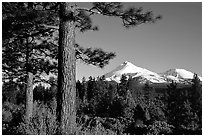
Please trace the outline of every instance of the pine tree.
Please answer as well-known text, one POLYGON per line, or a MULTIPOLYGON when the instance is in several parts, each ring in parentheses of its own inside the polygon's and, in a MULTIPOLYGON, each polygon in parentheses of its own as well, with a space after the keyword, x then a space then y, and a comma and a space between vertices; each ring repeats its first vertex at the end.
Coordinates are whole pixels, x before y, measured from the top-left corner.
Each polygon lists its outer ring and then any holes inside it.
POLYGON ((126 96, 128 88, 128 83, 127 76, 123 74, 121 77, 121 78, 118 88, 118 92, 119 96, 123 98, 124 97, 126 96))
POLYGON ((202 87, 201 82, 197 74, 194 74, 194 78, 192 80, 193 84, 192 82, 190 97, 192 98, 190 100, 193 106, 193 108, 198 114, 198 111, 201 115, 202 107, 202 87))
POLYGON ((181 113, 179 118, 178 116, 178 119, 181 119, 182 122, 180 124, 182 131, 183 129, 183 134, 195 134, 199 127, 199 120, 197 115, 194 111, 193 113, 193 110, 191 106, 191 102, 190 104, 189 100, 188 100, 184 102, 182 108, 181 107, 182 111, 182 115, 181 113))
MULTIPOLYGON (((93 64, 97 66, 102 67, 107 64, 108 64, 109 60, 116 56, 114 53, 102 52, 102 49, 88 49, 84 50, 82 48, 76 52, 75 47, 75 29, 79 28, 81 32, 89 30, 97 30, 97 27, 93 26, 90 16, 95 15, 95 14, 100 15, 118 17, 122 20, 123 25, 127 28, 137 26, 144 23, 153 22, 161 18, 160 16, 156 17, 153 16, 152 12, 142 12, 142 9, 132 8, 125 10, 122 8, 122 4, 117 2, 110 2, 106 3, 102 2, 94 2, 92 7, 88 9, 88 8, 79 7, 72 3, 40 3, 38 2, 34 3, 16 3, 22 5, 28 5, 24 9, 24 11, 31 7, 37 8, 28 12, 33 16, 26 16, 29 17, 36 17, 36 13, 39 15, 35 23, 40 27, 34 27, 34 30, 40 30, 37 28, 43 28, 34 35, 49 33, 53 28, 56 29, 56 24, 59 29, 59 42, 58 57, 58 80, 57 113, 58 119, 60 126, 59 134, 75 134, 75 123, 76 119, 75 112, 75 99, 76 95, 75 90, 76 85, 75 78, 75 68, 76 54, 81 53, 87 55, 88 59, 81 56, 78 58, 83 59, 85 63, 93 64), (49 21, 52 20, 53 22, 49 21)), ((12 37, 14 36, 7 35, 3 33, 6 37, 12 37)), ((22 27, 30 32, 27 26, 26 27, 22 27)), ((19 34, 25 34, 21 30, 19 34)), ((34 20, 31 18, 31 22, 34 20)), ((17 34, 17 40, 19 37, 17 34)))
POLYGON ((146 82, 144 88, 143 92, 144 90, 144 95, 147 100, 153 100, 155 97, 155 92, 153 88, 153 87, 150 86, 149 82, 146 82))
MULTIPOLYGON (((194 74, 194 78, 192 80, 193 83, 191 87, 190 99, 189 100, 192 104, 192 111, 198 116, 199 120, 199 127, 201 131, 202 129, 202 85, 200 80, 197 74, 194 74)), ((200 130, 199 132, 201 132, 200 130)))
POLYGON ((75 27, 73 17, 73 10, 75 9, 71 8, 71 7, 69 3, 60 3, 60 9, 59 14, 60 18, 59 35, 59 44, 58 65, 58 79, 57 110, 57 118, 60 123, 60 128, 59 130, 60 134, 75 134, 76 122, 76 108, 75 104, 76 96, 76 87, 75 83, 76 77, 75 79, 76 64, 75 51, 74 47, 75 43, 75 27))
POLYGON ((7 78, 18 83, 27 83, 26 98, 26 111, 27 119, 31 119, 29 118, 32 117, 33 95, 33 86, 34 80, 34 75, 37 75, 42 72, 41 69, 45 67, 49 70, 50 63, 46 63, 47 61, 42 58, 46 56, 41 55, 41 58, 37 57, 36 54, 43 53, 47 49, 50 51, 51 47, 45 48, 43 42, 39 44, 36 43, 37 40, 41 41, 43 39, 38 39, 40 34, 45 40, 46 38, 52 36, 52 29, 47 29, 42 25, 45 21, 52 22, 49 18, 50 16, 43 11, 35 11, 35 6, 31 3, 2 3, 3 15, 3 31, 2 29, 3 35, 3 71, 6 77, 7 78), (43 20, 39 20, 43 13, 45 17, 43 20), (45 33, 49 31, 49 34, 45 33))
MULTIPOLYGON (((3 66, 4 82, 8 80, 14 81, 18 83, 25 83, 27 86, 26 95, 26 109, 27 119, 32 116, 33 96, 33 86, 34 82, 41 82, 40 76, 42 72, 46 72, 48 75, 50 71, 53 73, 57 74, 58 45, 56 41, 58 40, 58 35, 56 31, 59 27, 55 26, 59 24, 58 16, 59 3, 50 3, 32 2, 28 3, 3 3, 2 7, 3 11, 3 66), (50 61, 50 59, 56 59, 56 61, 50 61)), ((116 55, 113 53, 106 52, 101 49, 90 49, 88 51, 75 43, 76 59, 82 59, 86 63, 91 63, 97 66, 99 63, 101 68, 108 63, 109 59, 111 59, 116 55), (104 58, 104 64, 102 60, 97 60, 98 57, 104 58), (84 57, 81 56, 86 54, 90 56, 84 57), (96 55, 100 53, 100 56, 96 55), (91 54, 93 51, 93 55, 91 54)))
POLYGON ((181 122, 179 121, 181 120, 176 118, 180 115, 180 109, 179 109, 182 105, 181 97, 180 96, 180 92, 177 87, 177 84, 176 83, 172 81, 173 82, 169 85, 168 86, 168 96, 166 102, 167 100, 167 116, 168 122, 172 125, 174 125, 176 130, 178 130, 175 132, 178 132, 179 129, 178 128, 181 122))
POLYGON ((87 86, 85 77, 83 77, 82 80, 82 91, 84 95, 82 101, 83 99, 84 104, 87 100, 87 86))
POLYGON ((83 100, 84 94, 84 92, 82 90, 82 85, 80 81, 78 80, 77 79, 76 86, 76 96, 78 96, 80 100, 83 100))
MULTIPOLYGON (((191 93, 187 96, 183 95, 185 94, 183 90, 182 89, 178 89, 176 84, 173 81, 168 88, 169 92, 168 93, 167 108, 165 108, 169 111, 167 113, 168 121, 169 123, 174 126, 173 134, 199 134, 199 117, 194 109, 194 102, 192 102, 192 98, 191 93), (198 133, 196 133, 197 131, 198 133)), ((194 92, 193 94, 195 95, 194 92)))

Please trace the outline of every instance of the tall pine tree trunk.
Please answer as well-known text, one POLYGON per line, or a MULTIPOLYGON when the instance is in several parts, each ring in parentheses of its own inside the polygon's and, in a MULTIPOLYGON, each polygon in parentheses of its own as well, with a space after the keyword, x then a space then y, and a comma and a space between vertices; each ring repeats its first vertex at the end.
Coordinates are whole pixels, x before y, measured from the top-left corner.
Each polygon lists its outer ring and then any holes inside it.
POLYGON ((33 73, 30 71, 32 70, 29 63, 29 45, 28 41, 29 41, 27 37, 26 44, 27 44, 26 47, 27 47, 26 54, 26 70, 27 74, 26 83, 27 84, 26 91, 26 119, 27 123, 29 122, 31 117, 32 117, 33 109, 33 73))
POLYGON ((74 47, 75 43, 75 25, 73 17, 73 10, 69 4, 70 3, 61 3, 60 6, 60 20, 59 33, 59 37, 58 68, 58 83, 57 104, 57 118, 59 122, 60 125, 59 130, 59 134, 75 134, 76 120, 76 106, 75 102, 76 98, 76 81, 75 76, 76 66, 75 51, 74 47))
POLYGON ((32 117, 33 109, 33 73, 29 72, 27 72, 27 81, 26 96, 26 115, 27 121, 28 123, 31 117, 32 117))

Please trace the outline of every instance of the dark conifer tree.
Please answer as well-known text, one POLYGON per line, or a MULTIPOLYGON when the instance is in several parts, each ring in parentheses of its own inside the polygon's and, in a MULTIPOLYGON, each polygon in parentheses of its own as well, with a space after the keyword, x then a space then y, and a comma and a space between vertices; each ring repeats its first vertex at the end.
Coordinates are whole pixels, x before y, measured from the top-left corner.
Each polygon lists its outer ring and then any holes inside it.
POLYGON ((193 83, 191 88, 190 97, 189 101, 192 103, 192 111, 195 112, 199 119, 199 126, 200 130, 199 128, 200 131, 198 132, 201 132, 202 126, 202 85, 200 80, 197 74, 194 74, 194 77, 192 81, 193 83))
POLYGON ((118 93, 120 97, 125 97, 127 93, 128 87, 128 80, 126 75, 122 75, 121 78, 118 88, 118 93))
POLYGON ((154 88, 150 86, 149 82, 146 82, 143 90, 144 91, 144 95, 147 100, 153 99, 155 97, 155 93, 153 89, 154 88))
POLYGON ((87 84, 87 99, 89 102, 92 98, 93 100, 94 93, 95 95, 96 88, 96 84, 95 79, 94 79, 90 76, 88 81, 87 84))
POLYGON ((84 95, 82 91, 82 85, 80 81, 78 80, 76 83, 76 96, 78 96, 82 101, 83 99, 83 97, 84 95))
POLYGON ((82 99, 84 103, 87 101, 87 85, 85 77, 83 77, 82 80, 81 85, 82 83, 82 93, 84 94, 83 99, 82 99))
POLYGON ((199 125, 199 120, 198 116, 193 110, 191 106, 193 105, 188 101, 190 100, 186 100, 181 107, 181 114, 176 118, 181 120, 181 121, 180 125, 181 124, 179 128, 181 129, 180 133, 183 134, 190 134, 192 135, 197 134, 201 134, 201 130, 198 128, 200 128, 199 125))
POLYGON ((191 99, 191 96, 187 97, 184 96, 182 89, 178 89, 176 84, 173 81, 168 88, 169 92, 168 93, 168 102, 167 107, 168 113, 167 111, 168 122, 175 127, 174 128, 173 132, 175 134, 195 134, 199 130, 198 121, 199 121, 198 116, 194 110, 192 109, 193 107, 192 103, 188 100, 191 99))
POLYGON ((197 74, 194 74, 194 78, 192 80, 193 83, 192 84, 190 96, 191 99, 190 100, 192 104, 192 106, 195 111, 200 113, 201 115, 202 105, 202 87, 201 82, 197 74))
POLYGON ((178 131, 178 127, 180 123, 177 118, 180 113, 178 109, 179 106, 180 108, 181 104, 179 104, 179 95, 180 97, 179 93, 180 95, 178 88, 177 90, 177 85, 176 83, 172 81, 173 82, 169 85, 168 86, 168 90, 167 105, 167 116, 169 123, 173 125, 177 128, 176 131, 177 129, 178 131))

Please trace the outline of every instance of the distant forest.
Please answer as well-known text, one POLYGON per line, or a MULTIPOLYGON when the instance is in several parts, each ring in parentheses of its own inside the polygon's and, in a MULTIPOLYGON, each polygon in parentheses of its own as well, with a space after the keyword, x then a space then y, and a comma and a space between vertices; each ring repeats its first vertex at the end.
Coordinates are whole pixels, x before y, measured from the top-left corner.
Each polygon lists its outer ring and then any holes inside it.
MULTIPOLYGON (((76 103, 77 113, 77 126, 79 134, 86 134, 130 135, 138 134, 143 135, 163 135, 161 134, 170 135, 190 135, 195 134, 202 135, 202 86, 199 78, 195 75, 191 85, 185 86, 179 89, 177 83, 172 82, 165 87, 155 87, 147 82, 142 86, 137 79, 128 79, 123 75, 120 83, 105 81, 104 77, 92 78, 91 76, 87 81, 84 77, 81 82, 79 81, 76 82, 77 99, 76 103)), ((24 117, 25 107, 25 96, 26 88, 18 84, 19 85, 8 83, 3 85, 3 99, 2 112, 3 134, 55 134, 57 127, 57 123, 55 114, 56 106, 56 99, 57 87, 54 83, 51 88, 47 89, 40 85, 34 89, 34 108, 33 117, 28 127, 26 126, 24 117)))

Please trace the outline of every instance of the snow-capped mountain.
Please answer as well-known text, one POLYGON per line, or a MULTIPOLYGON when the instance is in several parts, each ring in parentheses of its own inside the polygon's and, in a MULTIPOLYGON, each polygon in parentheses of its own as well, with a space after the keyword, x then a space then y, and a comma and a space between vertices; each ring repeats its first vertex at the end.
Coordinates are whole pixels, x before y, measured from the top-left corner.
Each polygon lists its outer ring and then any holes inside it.
MULTIPOLYGON (((184 69, 170 69, 162 73, 161 72, 161 76, 165 77, 163 78, 166 78, 167 81, 171 81, 172 80, 176 82, 182 82, 187 81, 193 79, 194 75, 195 74, 191 72, 184 69)), ((202 78, 199 76, 198 76, 201 81, 202 81, 202 78)))
MULTIPOLYGON (((193 79, 194 73, 191 72, 184 69, 171 69, 162 73, 158 74, 154 72, 147 70, 147 69, 136 66, 133 64, 127 61, 126 61, 120 65, 110 72, 106 74, 105 75, 106 80, 109 81, 115 81, 119 83, 122 75, 124 74, 133 78, 139 78, 139 79, 141 83, 146 83, 144 82, 148 81, 152 83, 167 83, 172 81, 172 80, 176 82, 189 82, 189 80, 193 79)), ((199 75, 199 77, 202 82, 202 79, 199 75)))
POLYGON ((106 80, 109 81, 113 81, 111 80, 118 82, 119 84, 122 75, 125 74, 128 76, 132 76, 132 78, 138 77, 142 82, 151 81, 149 82, 156 83, 162 83, 166 82, 165 79, 158 74, 154 72, 148 70, 140 67, 138 67, 127 61, 125 61, 125 62, 118 66, 117 68, 106 74, 105 75, 106 80))
MULTIPOLYGON (((115 81, 120 84, 120 80, 123 74, 124 74, 128 77, 137 78, 139 79, 140 83, 146 83, 147 81, 151 83, 168 83, 172 81, 173 79, 173 81, 185 84, 187 83, 191 83, 191 79, 193 79, 194 73, 191 72, 184 69, 170 69, 162 73, 156 73, 141 67, 136 66, 130 62, 126 61, 125 61, 113 70, 111 72, 107 73, 104 75, 106 80, 109 81, 115 81)), ((37 86, 41 85, 45 87, 45 88, 49 88, 52 86, 47 82, 44 81, 50 81, 48 80, 52 77, 57 80, 57 76, 51 73, 47 74, 43 73, 39 76, 39 79, 41 79, 41 81, 35 83, 33 87, 34 88, 37 86)), ((202 77, 199 76, 199 77, 202 82, 202 77)))

